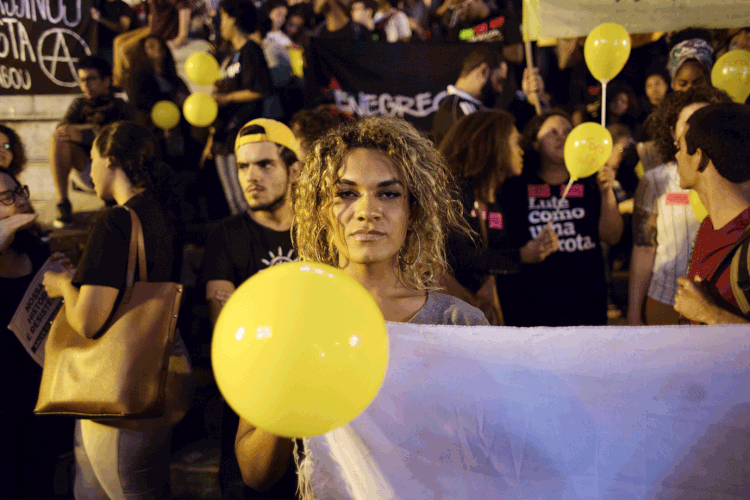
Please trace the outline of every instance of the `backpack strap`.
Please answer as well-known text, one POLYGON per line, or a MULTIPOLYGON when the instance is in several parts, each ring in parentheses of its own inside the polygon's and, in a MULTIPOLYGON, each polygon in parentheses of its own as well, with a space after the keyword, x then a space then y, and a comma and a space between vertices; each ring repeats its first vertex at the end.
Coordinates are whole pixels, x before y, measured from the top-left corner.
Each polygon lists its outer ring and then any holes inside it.
POLYGON ((750 272, 748 268, 750 265, 750 238, 746 238, 740 247, 739 251, 736 251, 731 263, 730 270, 730 280, 732 291, 741 311, 745 317, 750 318, 750 272))
MULTIPOLYGON (((725 254, 722 258, 714 267, 709 274, 711 277, 707 284, 707 290, 715 301, 727 310, 739 315, 746 316, 746 312, 734 306, 721 296, 718 290, 717 283, 720 277, 728 266, 732 265, 735 260, 738 260, 737 272, 734 276, 737 276, 739 272, 739 263, 741 251, 737 251, 740 246, 744 247, 745 253, 745 273, 747 273, 747 246, 750 245, 750 225, 725 254)), ((735 299, 741 304, 740 298, 738 294, 735 290, 735 284, 736 280, 730 269, 730 281, 735 299)), ((750 286, 746 280, 745 286, 750 286)))

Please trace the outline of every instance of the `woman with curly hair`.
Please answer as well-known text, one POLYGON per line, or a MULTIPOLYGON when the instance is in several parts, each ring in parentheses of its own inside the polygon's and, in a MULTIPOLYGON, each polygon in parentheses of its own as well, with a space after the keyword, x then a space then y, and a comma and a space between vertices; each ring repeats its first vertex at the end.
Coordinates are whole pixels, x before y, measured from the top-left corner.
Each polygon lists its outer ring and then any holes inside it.
POLYGON ((0 124, 0 171, 15 177, 25 168, 27 160, 25 148, 17 133, 11 128, 4 125, 0 124))
POLYGON ((668 161, 647 171, 641 179, 635 192, 633 218, 633 244, 629 277, 628 310, 627 317, 629 326, 677 324, 680 315, 674 311, 674 299, 677 289, 677 278, 686 276, 693 247, 700 224, 688 200, 689 190, 680 188, 678 169, 676 161, 675 130, 679 114, 685 107, 697 104, 705 105, 732 102, 725 92, 709 86, 699 86, 687 91, 668 94, 647 120, 648 130, 660 155, 668 161))
POLYGON ((375 298, 386 320, 436 324, 484 324, 486 320, 481 312, 461 301, 439 293, 437 282, 448 269, 445 242, 451 232, 467 232, 455 183, 445 162, 429 141, 404 120, 377 117, 346 124, 318 141, 309 154, 292 195, 295 245, 301 258, 338 267, 361 283, 375 298))
MULTIPOLYGON (((402 119, 375 117, 345 124, 316 141, 306 159, 292 193, 293 223, 293 241, 301 260, 320 262, 339 268, 363 285, 374 298, 386 320, 421 324, 488 325, 482 312, 460 300, 437 292, 439 279, 447 270, 445 239, 450 232, 470 232, 461 216, 461 205, 447 165, 428 139, 402 119)), ((241 420, 237 436, 244 435, 250 430, 253 434, 252 439, 277 452, 267 461, 242 453, 242 448, 237 447, 239 463, 246 483, 257 490, 266 491, 279 481, 293 463, 292 440, 268 433, 241 420)), ((308 484, 307 465, 300 467, 301 483, 308 484)))
MULTIPOLYGON (((154 137, 147 129, 133 122, 115 122, 102 128, 95 140, 92 149, 92 178, 97 195, 104 200, 115 200, 119 206, 108 209, 94 224, 76 272, 45 272, 44 285, 50 297, 64 297, 66 318, 75 332, 92 339, 102 331, 121 300, 125 289, 131 229, 131 210, 136 213, 141 223, 149 282, 179 281, 181 247, 178 243, 177 221, 171 216, 168 208, 173 202, 169 168, 161 162, 154 137)), ((172 426, 181 418, 189 400, 189 372, 174 377, 171 368, 166 393, 175 396, 167 400, 163 417, 124 422, 112 425, 89 420, 77 420, 75 432, 75 497, 100 500, 120 498, 137 498, 145 500, 165 500, 170 498, 169 468, 172 426)), ((186 358, 184 346, 178 333, 172 355, 186 358)))

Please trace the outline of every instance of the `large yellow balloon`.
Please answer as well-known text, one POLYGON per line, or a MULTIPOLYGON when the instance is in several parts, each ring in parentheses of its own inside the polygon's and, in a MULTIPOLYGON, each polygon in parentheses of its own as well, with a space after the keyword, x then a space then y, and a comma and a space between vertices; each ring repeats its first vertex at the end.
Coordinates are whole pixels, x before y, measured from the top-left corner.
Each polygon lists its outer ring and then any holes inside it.
POLYGON ((218 106, 214 98, 204 93, 192 93, 185 101, 183 107, 183 113, 187 121, 191 124, 198 127, 204 127, 209 125, 216 119, 218 112, 218 106))
POLYGON ((701 201, 697 192, 697 191, 691 189, 689 192, 689 201, 692 208, 699 222, 702 222, 708 214, 707 210, 701 201))
POLYGON ((151 110, 151 120, 155 126, 163 130, 169 130, 175 127, 179 123, 180 117, 180 111, 177 105, 171 101, 163 100, 156 103, 151 110))
POLYGON ((219 65, 215 58, 210 54, 203 52, 197 52, 188 57, 185 68, 188 78, 200 85, 210 85, 219 79, 220 70, 219 65))
POLYGON ((605 163, 611 154, 613 147, 613 142, 610 132, 604 127, 594 122, 588 122, 577 126, 570 133, 566 139, 564 147, 564 157, 567 169, 572 179, 574 180, 590 176, 597 172, 605 163))
POLYGON ((728 52, 719 58, 714 65, 711 74, 711 78, 713 86, 726 91, 735 102, 744 104, 750 94, 750 52, 740 49, 736 49, 728 52))
POLYGON ((601 82, 606 83, 613 79, 623 68, 629 57, 631 49, 631 40, 629 35, 623 27, 614 23, 604 23, 594 28, 586 39, 584 47, 584 56, 588 67, 592 75, 601 82))
POLYGON ((301 437, 321 434, 346 424, 364 410, 376 395, 385 377, 389 352, 385 321, 375 301, 359 283, 338 269, 317 263, 293 262, 274 266, 255 275, 240 286, 228 300, 217 321, 212 342, 212 362, 217 385, 228 403, 238 414, 253 425, 280 436, 301 437))

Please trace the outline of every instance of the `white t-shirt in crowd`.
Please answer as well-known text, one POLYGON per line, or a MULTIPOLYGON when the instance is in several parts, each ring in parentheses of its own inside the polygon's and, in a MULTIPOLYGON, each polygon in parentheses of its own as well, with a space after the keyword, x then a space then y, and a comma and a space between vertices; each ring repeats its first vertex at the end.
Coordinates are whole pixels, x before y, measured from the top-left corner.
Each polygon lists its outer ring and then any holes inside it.
MULTIPOLYGON (((398 41, 403 38, 411 38, 411 30, 408 18, 402 11, 396 11, 394 15, 385 23, 384 28, 387 41, 392 43, 398 41)), ((393 11, 376 13, 373 17, 373 20, 375 24, 393 14, 393 11)))
POLYGON ((689 202, 689 190, 680 188, 676 162, 670 162, 647 171, 640 182, 646 185, 642 199, 635 197, 635 207, 648 212, 657 214, 657 245, 652 277, 647 294, 653 299, 665 304, 674 305, 674 298, 677 287, 677 278, 686 277, 690 258, 700 224, 689 202))

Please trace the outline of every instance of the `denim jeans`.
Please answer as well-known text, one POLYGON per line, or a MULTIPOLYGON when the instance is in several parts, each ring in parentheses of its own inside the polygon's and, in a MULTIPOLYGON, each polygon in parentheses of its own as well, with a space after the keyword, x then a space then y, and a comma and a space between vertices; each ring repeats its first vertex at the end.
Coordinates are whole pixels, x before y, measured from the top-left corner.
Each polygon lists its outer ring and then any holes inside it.
POLYGON ((77 420, 75 431, 75 446, 76 474, 74 492, 75 500, 170 500, 170 461, 171 427, 161 427, 145 431, 136 431, 109 426, 88 420, 77 420))

